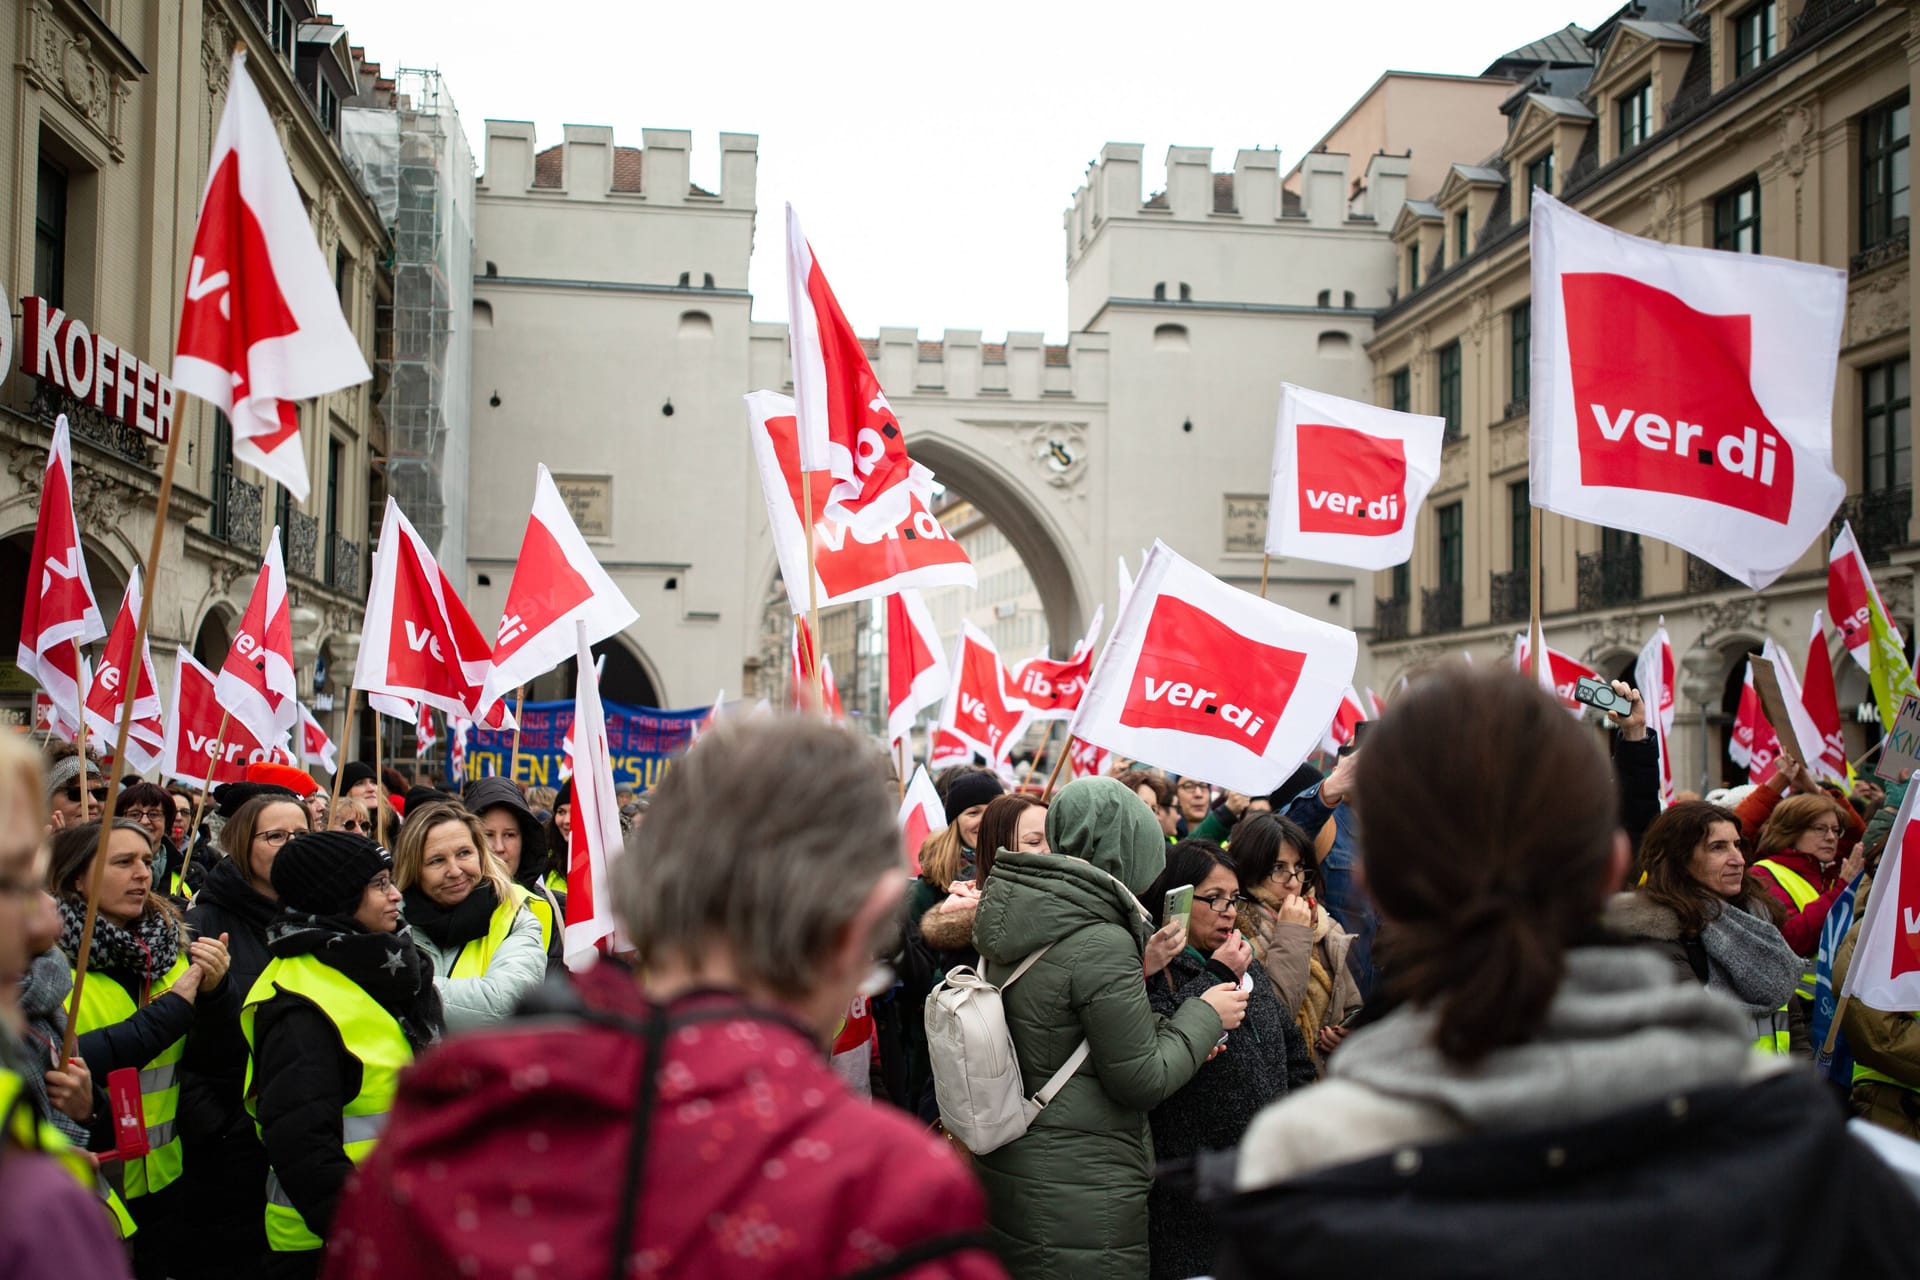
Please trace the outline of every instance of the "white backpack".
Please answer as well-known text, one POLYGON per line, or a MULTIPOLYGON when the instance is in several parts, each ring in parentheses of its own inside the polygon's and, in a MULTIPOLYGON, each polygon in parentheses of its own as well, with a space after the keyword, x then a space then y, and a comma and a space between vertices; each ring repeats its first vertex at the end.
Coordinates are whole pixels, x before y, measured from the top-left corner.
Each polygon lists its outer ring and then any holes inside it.
POLYGON ((978 969, 963 966, 951 969, 933 989, 925 1005, 925 1027, 941 1122, 946 1131, 976 1155, 991 1152, 1022 1136, 1089 1055, 1090 1046, 1084 1039, 1035 1096, 1026 1098, 1017 1054, 1004 1012, 1001 995, 1050 949, 1051 944, 1027 956, 997 988, 986 979, 984 959, 978 969))

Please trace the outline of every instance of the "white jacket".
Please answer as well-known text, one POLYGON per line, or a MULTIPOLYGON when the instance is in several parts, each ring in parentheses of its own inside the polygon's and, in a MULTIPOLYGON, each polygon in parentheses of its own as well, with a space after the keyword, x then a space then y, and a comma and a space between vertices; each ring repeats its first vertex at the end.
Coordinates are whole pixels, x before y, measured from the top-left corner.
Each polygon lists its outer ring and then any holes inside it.
POLYGON ((510 1016, 521 1000, 542 984, 546 970, 546 954, 538 921, 523 903, 517 910, 508 933, 482 976, 456 979, 449 976, 458 955, 458 949, 444 952, 418 929, 413 930, 414 941, 433 966, 436 988, 443 1004, 447 1031, 451 1034, 498 1023, 510 1016))

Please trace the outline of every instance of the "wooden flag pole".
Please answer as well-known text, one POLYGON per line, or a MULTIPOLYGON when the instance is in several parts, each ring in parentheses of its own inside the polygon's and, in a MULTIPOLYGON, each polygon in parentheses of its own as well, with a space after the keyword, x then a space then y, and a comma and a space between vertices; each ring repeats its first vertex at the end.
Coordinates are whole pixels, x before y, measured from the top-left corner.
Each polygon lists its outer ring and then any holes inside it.
POLYGON ((1530 546, 1529 585, 1530 607, 1529 642, 1529 673, 1538 683, 1540 672, 1544 669, 1540 664, 1546 661, 1542 621, 1542 608, 1543 510, 1535 505, 1530 512, 1530 546))
POLYGON ((810 670, 808 674, 812 690, 812 705, 822 716, 826 714, 823 680, 819 652, 821 641, 818 612, 815 533, 811 495, 811 472, 803 465, 801 469, 803 521, 805 536, 807 568, 809 642, 806 655, 810 670))
POLYGON ((1060 756, 1054 765, 1040 800, 1040 804, 1046 804, 1053 793, 1062 768, 1071 755, 1071 750, 1075 739, 1070 730, 1066 738, 1060 756))
MULTIPOLYGON (((1035 761, 1043 759, 1050 744, 1056 724, 1060 721, 1048 721, 1041 742, 1036 750, 1035 761)), ((1028 778, 1030 783, 1031 772, 1028 778)))
MULTIPOLYGON (((355 755, 353 744, 354 711, 358 691, 350 686, 347 692, 347 707, 341 745, 337 750, 342 754, 355 755)), ((343 774, 346 761, 337 761, 329 804, 328 819, 330 826, 334 809, 338 805, 342 791, 343 774)))
POLYGON ((1263 551, 1262 565, 1259 594, 1263 600, 1267 598, 1268 583, 1270 560, 1270 554, 1263 551))
MULTIPOLYGON (((154 523, 144 570, 142 595, 131 651, 136 661, 144 652, 158 580, 156 571, 162 551, 182 431, 177 421, 168 432, 154 511, 154 523)), ((89 875, 86 910, 79 947, 74 962, 73 982, 62 1047, 62 1065, 74 1055, 77 1022, 92 946, 111 823, 103 820, 89 875)), ((115 734, 114 761, 123 760, 140 682, 137 675, 126 679, 115 734)), ((116 766, 107 777, 107 793, 102 810, 103 818, 112 812, 117 801, 121 771, 116 766)), ((86 773, 83 753, 80 778, 84 789, 86 773)))
POLYGON ((386 789, 384 778, 383 733, 385 716, 370 706, 375 724, 375 780, 377 789, 374 817, 376 841, 382 848, 386 847, 384 820, 386 789))
POLYGON ((197 835, 204 807, 220 757, 224 754, 224 735, 229 723, 230 713, 223 709, 222 719, 213 744, 213 752, 210 758, 208 773, 196 798, 188 842, 181 868, 181 882, 185 887, 187 871, 192 861, 194 841, 192 837, 197 835))
POLYGON ((87 727, 85 717, 87 697, 83 659, 80 642, 76 636, 71 642, 75 666, 75 679, 77 710, 76 731, 76 745, 82 768, 79 779, 83 794, 82 811, 84 816, 90 796, 85 765, 87 758, 87 727))
POLYGON ((517 769, 520 756, 521 734, 520 724, 524 702, 525 687, 523 683, 516 691, 514 711, 515 725, 513 733, 509 778, 517 783, 517 769))

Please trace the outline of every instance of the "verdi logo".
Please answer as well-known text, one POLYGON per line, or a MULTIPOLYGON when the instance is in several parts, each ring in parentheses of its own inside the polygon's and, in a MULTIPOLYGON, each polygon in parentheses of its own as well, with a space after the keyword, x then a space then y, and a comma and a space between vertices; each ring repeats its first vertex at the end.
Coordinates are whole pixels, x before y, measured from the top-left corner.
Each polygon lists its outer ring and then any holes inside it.
POLYGON ((1794 489, 1794 460, 1791 447, 1754 399, 1751 382, 1751 318, 1746 315, 1715 315, 1696 310, 1664 290, 1610 273, 1567 273, 1562 283, 1583 483, 1695 497, 1782 524, 1788 521, 1794 489))
POLYGON ((1142 642, 1141 652, 1119 720, 1124 725, 1205 735, 1263 754, 1301 675, 1307 654, 1252 640, 1185 601, 1164 594, 1157 599, 1142 642))
POLYGON ((1300 528, 1302 532, 1376 536, 1398 533, 1405 524, 1406 458, 1402 439, 1381 438, 1356 429, 1324 424, 1300 423, 1296 428, 1300 528))

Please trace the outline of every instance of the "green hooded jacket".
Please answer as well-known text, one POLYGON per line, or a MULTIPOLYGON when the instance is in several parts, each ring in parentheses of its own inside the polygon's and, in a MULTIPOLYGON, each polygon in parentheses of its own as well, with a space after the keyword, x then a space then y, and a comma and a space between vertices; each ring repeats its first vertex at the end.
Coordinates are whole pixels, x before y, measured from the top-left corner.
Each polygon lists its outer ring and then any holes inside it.
POLYGON ((1003 853, 996 859, 975 919, 974 938, 990 982, 1045 945, 1053 948, 1004 994, 1004 1007, 1029 1096, 1038 1091, 1085 1037, 1091 1055, 1022 1138, 977 1159, 976 1170, 988 1195, 990 1221, 1013 1280, 1145 1277, 1148 1273, 1147 1203, 1153 1159, 1147 1113, 1191 1080, 1223 1032, 1218 1016, 1203 1000, 1186 1001, 1170 1018, 1157 1015, 1149 1004, 1142 972, 1143 948, 1153 928, 1135 901, 1164 867, 1166 845, 1157 822, 1140 799, 1110 777, 1075 781, 1058 793, 1046 819, 1051 855, 1003 853))

